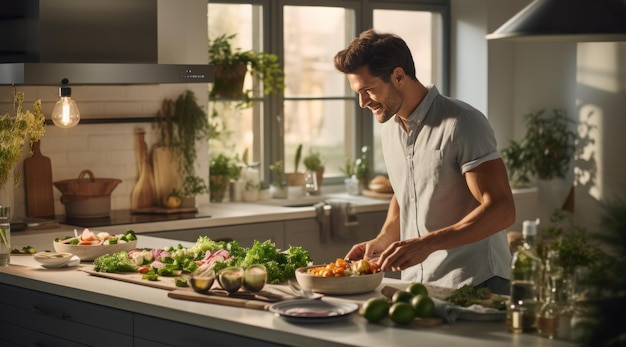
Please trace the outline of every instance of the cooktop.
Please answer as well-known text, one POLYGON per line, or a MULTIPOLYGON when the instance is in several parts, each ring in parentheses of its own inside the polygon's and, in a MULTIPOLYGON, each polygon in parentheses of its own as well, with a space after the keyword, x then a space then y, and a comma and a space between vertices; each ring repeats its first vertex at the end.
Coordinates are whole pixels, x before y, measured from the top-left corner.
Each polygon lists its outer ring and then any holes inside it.
POLYGON ((130 224, 147 223, 177 220, 185 220, 199 218, 207 218, 212 217, 206 213, 198 212, 164 213, 134 213, 130 210, 112 210, 109 215, 109 217, 97 218, 70 218, 63 215, 56 218, 59 223, 87 228, 119 225, 130 224))

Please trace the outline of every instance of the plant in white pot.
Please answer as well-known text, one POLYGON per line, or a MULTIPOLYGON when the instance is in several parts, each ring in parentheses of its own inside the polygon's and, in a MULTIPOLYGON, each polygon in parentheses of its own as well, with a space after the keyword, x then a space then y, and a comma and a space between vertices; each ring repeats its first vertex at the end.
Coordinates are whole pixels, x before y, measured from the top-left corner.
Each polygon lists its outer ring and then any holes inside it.
POLYGON ((526 126, 526 133, 520 141, 511 140, 508 146, 501 150, 502 157, 507 168, 512 188, 518 188, 532 186, 533 184, 549 186, 539 191, 540 199, 544 192, 548 193, 547 199, 556 201, 550 204, 560 208, 571 187, 565 185, 565 192, 552 194, 548 192, 557 184, 553 181, 564 181, 569 171, 571 162, 575 153, 577 135, 570 127, 572 122, 566 115, 565 110, 555 109, 550 112, 543 109, 523 115, 526 126))

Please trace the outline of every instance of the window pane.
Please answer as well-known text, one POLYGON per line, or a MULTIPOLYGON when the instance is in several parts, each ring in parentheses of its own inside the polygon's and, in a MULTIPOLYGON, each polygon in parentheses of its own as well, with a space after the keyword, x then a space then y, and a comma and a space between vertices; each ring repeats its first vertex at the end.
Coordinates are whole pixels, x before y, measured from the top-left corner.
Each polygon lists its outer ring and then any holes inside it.
MULTIPOLYGON (((254 130, 254 118, 261 117, 263 101, 255 101, 254 108, 239 109, 235 107, 236 101, 209 100, 208 111, 211 123, 219 130, 219 137, 213 137, 209 142, 210 154, 223 153, 230 155, 241 154, 248 148, 249 160, 254 160, 254 153, 259 154, 261 150, 253 146, 254 138, 261 135, 262 129, 254 130)), ((262 7, 258 5, 244 4, 225 4, 209 3, 208 8, 208 39, 212 40, 222 35, 228 35, 237 34, 230 42, 234 49, 262 51, 263 34, 262 30, 262 7)), ((252 80, 248 74, 245 81, 244 89, 252 89, 252 80)))
MULTIPOLYGON (((295 152, 298 144, 303 143, 303 158, 311 148, 320 152, 322 160, 325 164, 325 175, 339 175, 347 154, 344 147, 346 127, 344 118, 352 119, 354 105, 352 101, 338 100, 313 100, 311 101, 285 101, 285 113, 289 115, 285 117, 285 167, 287 172, 292 172, 294 168, 295 152)), ((304 169, 301 162, 300 171, 304 169)))
POLYGON ((345 95, 345 77, 336 71, 333 64, 333 57, 339 51, 345 48, 348 39, 352 38, 354 30, 352 23, 346 21, 353 17, 352 11, 341 8, 294 6, 284 6, 284 51, 286 91, 285 89, 285 97, 320 96, 330 96, 345 95), (324 25, 320 25, 320 18, 324 18, 324 25))
MULTIPOLYGON (((325 176, 340 175, 339 169, 344 163, 346 154, 345 143, 352 136, 346 133, 352 129, 351 123, 353 119, 353 102, 342 100, 315 100, 315 98, 352 96, 344 76, 336 71, 333 64, 333 56, 345 47, 354 36, 354 14, 352 10, 341 8, 309 6, 284 6, 284 53, 286 85, 284 109, 284 154, 287 173, 294 170, 295 150, 299 144, 303 143, 303 157, 312 148, 320 152, 325 165, 325 176), (324 18, 324 25, 320 25, 319 18, 324 18)), ((300 171, 304 170, 301 163, 300 171)))
MULTIPOLYGON (((439 67, 442 61, 441 52, 436 48, 441 46, 440 38, 442 30, 441 25, 441 15, 437 13, 420 11, 398 10, 387 10, 377 9, 373 11, 374 27, 377 31, 395 33, 404 39, 411 50, 416 67, 416 76, 420 82, 427 86, 437 82, 441 79, 439 67)), ((386 172, 381 149, 380 132, 382 125, 374 120, 374 170, 379 173, 386 172)))

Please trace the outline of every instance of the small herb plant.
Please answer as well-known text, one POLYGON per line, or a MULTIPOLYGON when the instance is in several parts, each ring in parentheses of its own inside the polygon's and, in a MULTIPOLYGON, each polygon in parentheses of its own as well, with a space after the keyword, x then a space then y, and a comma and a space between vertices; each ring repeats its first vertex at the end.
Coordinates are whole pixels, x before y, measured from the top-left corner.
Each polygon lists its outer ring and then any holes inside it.
POLYGON ((303 158, 303 163, 306 169, 310 171, 317 171, 324 170, 324 165, 321 159, 320 153, 314 149, 310 149, 308 154, 303 158))
POLYGON ((272 175, 272 179, 271 183, 276 187, 283 188, 287 186, 287 184, 284 170, 284 166, 283 162, 280 160, 273 163, 275 164, 270 165, 270 170, 272 175))
MULTIPOLYGON (((0 115, 0 188, 12 178, 11 184, 17 184, 20 176, 9 177, 15 165, 22 157, 22 147, 28 141, 30 147, 31 145, 43 137, 45 130, 45 118, 42 112, 41 104, 41 100, 36 100, 33 105, 33 111, 25 110, 22 105, 24 101, 24 92, 18 92, 14 90, 13 101, 15 114, 12 115, 8 114, 0 115)), ((32 148, 29 154, 32 155, 32 148)))
POLYGON ((361 156, 353 161, 350 157, 346 158, 345 165, 339 169, 345 176, 350 177, 355 176, 360 182, 362 186, 366 186, 369 179, 371 175, 369 164, 367 157, 367 153, 368 149, 366 145, 361 148, 361 156))

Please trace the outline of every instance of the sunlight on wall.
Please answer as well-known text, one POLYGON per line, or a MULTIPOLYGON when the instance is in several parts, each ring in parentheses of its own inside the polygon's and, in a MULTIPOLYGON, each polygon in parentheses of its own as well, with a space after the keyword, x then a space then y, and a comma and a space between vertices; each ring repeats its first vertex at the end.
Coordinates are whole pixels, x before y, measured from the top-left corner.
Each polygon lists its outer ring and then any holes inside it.
POLYGON ((608 43, 585 43, 585 49, 580 50, 578 56, 578 83, 600 90, 616 94, 619 90, 619 71, 620 67, 618 59, 617 45, 608 43))

